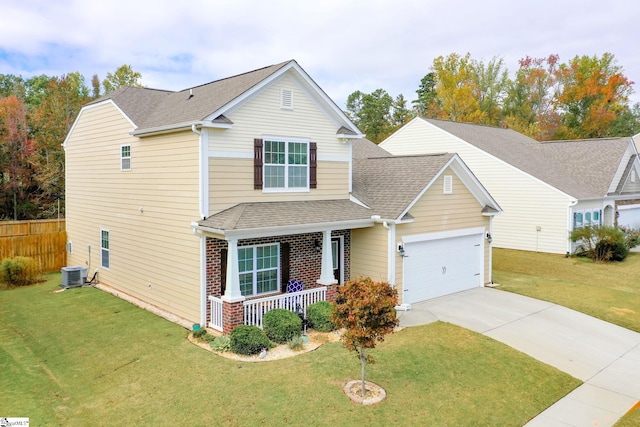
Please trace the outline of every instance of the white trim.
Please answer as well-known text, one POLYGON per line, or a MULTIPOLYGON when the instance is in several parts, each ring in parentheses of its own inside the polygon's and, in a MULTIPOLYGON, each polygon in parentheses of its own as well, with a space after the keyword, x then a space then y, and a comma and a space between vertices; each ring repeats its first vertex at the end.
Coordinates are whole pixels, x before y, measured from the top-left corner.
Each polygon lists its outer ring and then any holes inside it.
POLYGON ((349 194, 351 194, 353 190, 353 144, 349 142, 349 146, 348 163, 349 161, 348 170, 349 175, 348 178, 348 188, 349 194))
POLYGON ((207 129, 201 129, 199 132, 194 124, 192 127, 192 131, 197 134, 199 139, 198 143, 199 149, 199 204, 200 218, 204 219, 209 216, 209 163, 208 148, 209 134, 207 129))
POLYGON ((343 163, 350 162, 350 157, 346 156, 332 155, 318 155, 317 161, 330 162, 341 162, 343 163))
POLYGON ((339 273, 340 276, 337 283, 341 284, 345 283, 344 273, 345 273, 344 238, 343 234, 338 236, 332 236, 330 241, 336 240, 338 241, 339 261, 340 264, 339 273))
POLYGON ((387 237, 387 268, 388 274, 387 281, 391 286, 395 286, 396 270, 396 259, 397 255, 396 240, 396 223, 391 223, 383 222, 383 227, 386 223, 388 228, 387 237))
POLYGON ((100 228, 99 241, 100 252, 99 257, 100 255, 100 267, 110 271, 111 263, 111 241, 110 230, 105 228, 100 228), (103 241, 102 237, 103 232, 107 233, 108 240, 107 241, 109 246, 107 249, 103 248, 103 241), (103 264, 103 252, 105 249, 108 253, 108 263, 109 265, 105 267, 103 264))
POLYGON ((125 172, 133 170, 132 169, 132 150, 131 143, 126 143, 128 144, 124 144, 120 145, 120 171, 125 171, 125 172), (123 148, 125 148, 126 147, 130 148, 128 149, 129 153, 128 157, 123 156, 123 148), (129 167, 124 169, 123 165, 125 160, 129 160, 129 167))
POLYGON ((412 243, 430 240, 437 240, 470 235, 479 234, 485 234, 485 227, 475 227, 466 229, 452 230, 440 232, 428 233, 404 236, 402 238, 402 243, 412 243))
POLYGON ((280 242, 275 242, 271 243, 258 244, 237 246, 237 252, 241 249, 252 249, 252 267, 250 271, 239 272, 239 254, 237 255, 238 271, 238 280, 240 274, 246 274, 251 273, 252 277, 252 293, 248 295, 243 295, 245 298, 269 295, 279 291, 279 285, 281 282, 281 264, 280 260, 281 254, 281 246, 280 242), (258 269, 258 264, 257 249, 263 247, 272 247, 275 246, 277 250, 276 256, 277 262, 275 269, 277 273, 275 284, 276 285, 275 289, 260 293, 257 292, 257 273, 260 271, 271 271, 275 268, 258 269))
POLYGON ((202 226, 195 222, 191 223, 192 229, 223 236, 229 239, 259 238, 286 235, 300 234, 336 230, 373 227, 374 223, 374 219, 361 219, 359 220, 352 220, 328 223, 310 224, 302 224, 238 230, 225 230, 202 226))
POLYGON ((207 310, 208 306, 207 285, 207 268, 206 243, 206 236, 199 234, 200 242, 200 266, 199 270, 200 282, 200 324, 203 328, 206 324, 207 310))

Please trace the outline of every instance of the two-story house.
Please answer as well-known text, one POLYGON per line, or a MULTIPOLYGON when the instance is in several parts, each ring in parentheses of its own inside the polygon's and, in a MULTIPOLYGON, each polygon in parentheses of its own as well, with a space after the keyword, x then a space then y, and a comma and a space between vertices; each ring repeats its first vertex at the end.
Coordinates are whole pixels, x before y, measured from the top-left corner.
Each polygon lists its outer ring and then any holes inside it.
POLYGON ((277 306, 300 311, 317 300, 331 299, 337 285, 359 275, 368 275, 397 287, 405 304, 491 282, 490 247, 491 219, 501 209, 456 154, 394 157, 362 138, 361 132, 295 61, 288 61, 178 92, 129 87, 121 88, 83 107, 65 141, 68 264, 87 266, 90 274, 97 270, 100 284, 189 321, 227 332, 244 323, 260 325, 262 313, 277 306))

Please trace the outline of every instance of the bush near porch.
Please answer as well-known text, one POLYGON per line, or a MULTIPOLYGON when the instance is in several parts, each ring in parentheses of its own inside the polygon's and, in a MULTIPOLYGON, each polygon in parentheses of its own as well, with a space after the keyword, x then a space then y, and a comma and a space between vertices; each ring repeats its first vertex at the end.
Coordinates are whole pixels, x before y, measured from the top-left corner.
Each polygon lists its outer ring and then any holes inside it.
POLYGON ((181 424, 237 426, 267 424, 294 425, 413 425, 417 424, 470 426, 485 425, 520 426, 579 384, 577 380, 486 337, 452 325, 439 323, 404 330, 390 336, 374 350, 379 364, 369 366, 368 379, 384 386, 389 396, 383 403, 372 407, 355 406, 342 392, 341 385, 359 372, 358 361, 338 343, 329 343, 312 352, 294 358, 259 364, 238 362, 216 356, 190 343, 186 338, 189 331, 91 286, 57 293, 61 276, 55 275, 45 284, 1 292, 3 303, 0 307, 0 358, 3 368, 0 385, 5 392, 0 400, 0 413, 28 417, 34 425, 86 426, 109 423, 139 425, 181 424))

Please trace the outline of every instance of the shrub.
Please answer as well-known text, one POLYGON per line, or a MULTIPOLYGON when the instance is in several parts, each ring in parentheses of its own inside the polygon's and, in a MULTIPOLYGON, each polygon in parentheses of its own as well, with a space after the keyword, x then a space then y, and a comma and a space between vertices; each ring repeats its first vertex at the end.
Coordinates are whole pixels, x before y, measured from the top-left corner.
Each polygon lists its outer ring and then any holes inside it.
POLYGON ((637 247, 640 243, 640 230, 632 228, 624 227, 620 227, 621 231, 624 233, 627 246, 630 249, 637 247))
POLYGON ((261 329, 253 325, 239 325, 231 332, 230 347, 234 353, 245 355, 252 355, 260 353, 262 349, 272 347, 267 336, 261 329))
POLYGON ((263 316, 263 323, 264 331, 268 338, 277 343, 285 343, 295 336, 300 334, 302 327, 302 321, 295 312, 284 309, 272 309, 263 316))
POLYGON ((586 256, 597 262, 618 261, 624 260, 628 254, 628 248, 624 232, 615 227, 605 226, 585 226, 571 231, 571 240, 578 243, 576 251, 577 254, 586 256))
POLYGON ((211 342, 210 344, 213 350, 224 352, 232 350, 231 349, 231 339, 227 336, 222 335, 224 336, 215 337, 211 342))
POLYGON ((13 258, 4 259, 0 265, 0 276, 3 282, 11 286, 27 286, 35 283, 39 281, 41 277, 39 269, 35 260, 31 258, 18 256, 13 258))
POLYGON ((334 330, 335 326, 331 319, 331 314, 333 310, 332 304, 328 301, 322 301, 312 304, 307 307, 307 317, 310 327, 318 331, 327 332, 334 330))
POLYGON ((193 337, 199 341, 204 342, 211 342, 215 337, 209 334, 205 328, 200 328, 192 332, 193 337))
POLYGON ((304 345, 304 341, 302 336, 298 335, 296 335, 289 340, 288 343, 289 348, 295 351, 299 351, 303 349, 304 345))

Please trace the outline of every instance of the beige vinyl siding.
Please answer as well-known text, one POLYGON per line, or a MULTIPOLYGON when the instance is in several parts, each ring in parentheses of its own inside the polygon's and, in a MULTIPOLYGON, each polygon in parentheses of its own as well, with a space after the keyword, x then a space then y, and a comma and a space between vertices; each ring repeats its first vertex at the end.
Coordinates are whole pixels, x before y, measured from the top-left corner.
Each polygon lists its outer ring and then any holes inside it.
POLYGON ((351 232, 351 257, 350 262, 351 280, 355 279, 361 276, 370 277, 376 281, 388 281, 387 258, 387 253, 388 231, 380 224, 376 224, 374 227, 361 229, 353 229, 351 232))
POLYGON ((200 316, 200 239, 191 232, 190 223, 198 218, 198 136, 190 131, 141 139, 129 135, 132 126, 111 103, 83 110, 67 143, 67 194, 66 199, 68 239, 74 242, 74 252, 68 255, 68 265, 90 265, 89 276, 98 268, 100 282, 152 304, 193 322, 199 322, 200 316), (110 230, 110 269, 101 268, 100 229, 110 230), (131 144, 131 171, 120 171, 120 147, 124 144, 131 144))
POLYGON ((285 74, 282 78, 226 115, 234 123, 231 129, 207 131, 209 154, 209 190, 210 212, 214 213, 229 206, 245 201, 342 199, 349 198, 349 177, 350 145, 339 140, 336 134, 339 127, 302 88, 291 75, 285 74), (266 136, 275 136, 306 139, 317 144, 318 165, 317 174, 317 188, 304 192, 265 193, 261 190, 253 190, 253 163, 254 139, 266 136), (280 104, 281 88, 293 91, 293 109, 281 109, 280 104))
POLYGON ((495 247, 554 253, 565 253, 569 248, 568 231, 569 206, 572 199, 559 191, 469 144, 451 135, 423 120, 414 120, 384 142, 381 147, 396 155, 448 152, 456 152, 504 211, 493 220, 493 241, 495 247))
POLYGON ((253 173, 253 159, 225 158, 209 158, 209 197, 210 212, 214 213, 244 202, 288 201, 305 200, 316 200, 343 199, 345 194, 348 196, 348 178, 349 168, 347 162, 318 162, 317 171, 317 188, 298 192, 264 192, 260 190, 254 190, 253 173))
MULTIPOLYGON (((401 242, 404 236, 482 227, 489 231, 490 218, 481 214, 482 206, 452 170, 448 168, 431 186, 417 203, 408 211, 414 218, 414 222, 405 224, 397 224, 396 229, 396 241, 401 242), (453 179, 453 194, 443 194, 444 175, 451 175, 453 179)), ((396 253, 396 282, 399 290, 403 288, 403 259, 396 253)), ((484 283, 491 282, 490 267, 489 245, 485 244, 484 269, 484 283)))

